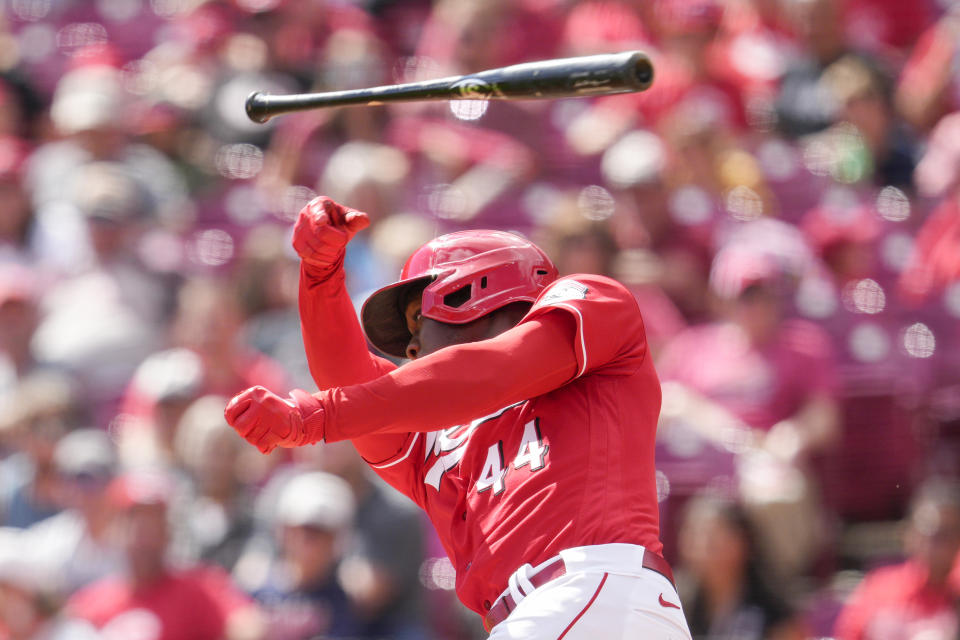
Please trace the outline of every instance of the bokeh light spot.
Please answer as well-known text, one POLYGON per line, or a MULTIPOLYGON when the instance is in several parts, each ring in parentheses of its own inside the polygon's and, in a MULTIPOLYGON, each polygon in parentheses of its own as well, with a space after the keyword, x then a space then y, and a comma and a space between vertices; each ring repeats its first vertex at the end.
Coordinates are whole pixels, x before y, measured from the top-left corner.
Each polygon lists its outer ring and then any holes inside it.
POLYGON ((734 219, 745 222, 758 219, 763 213, 763 204, 762 200, 756 191, 744 185, 739 185, 729 190, 726 197, 726 207, 727 211, 734 219))
POLYGON ((903 347, 907 354, 916 358, 929 358, 935 352, 936 346, 935 336, 928 326, 918 322, 904 329, 902 336, 902 341, 903 347))
POLYGON ((57 47, 66 54, 70 55, 81 49, 93 46, 106 44, 108 40, 108 35, 105 27, 100 23, 75 23, 64 26, 57 34, 56 39, 57 47))
POLYGON ((613 215, 615 208, 615 202, 613 196, 604 187, 597 185, 591 185, 582 189, 579 194, 577 203, 580 212, 585 218, 596 221, 604 220, 609 218, 613 215))
POLYGON ((319 195, 308 187, 301 185, 292 185, 284 189, 280 202, 280 214, 282 218, 290 221, 294 221, 302 208, 310 201, 319 195))
POLYGON ((658 503, 662 503, 669 497, 671 490, 671 485, 669 480, 665 473, 658 469, 656 472, 656 490, 658 503))
POLYGON ((52 5, 52 0, 13 0, 11 3, 12 12, 20 19, 26 21, 38 21, 44 18, 48 15, 52 5))
POLYGON ((421 565, 419 573, 420 583, 429 590, 450 590, 454 589, 456 581, 456 572, 449 559, 445 558, 430 558, 424 561, 421 565))
POLYGON ((254 145, 245 143, 225 145, 218 150, 215 160, 215 167, 222 176, 233 179, 248 179, 257 175, 263 167, 263 151, 254 145))
POLYGON ((233 257, 235 247, 233 239, 226 231, 219 229, 209 229, 195 233, 193 245, 193 257, 196 262, 208 266, 220 266, 225 264, 233 257))
POLYGON ((479 119, 485 115, 489 105, 489 101, 485 100, 451 100, 449 103, 449 108, 452 114, 458 119, 470 121, 479 119))
POLYGON ((468 214, 468 205, 465 194, 459 189, 449 184, 438 184, 426 188, 423 195, 427 209, 439 218, 458 220, 466 218, 468 214))
POLYGON ((883 188, 877 196, 876 205, 877 211, 882 218, 894 222, 899 222, 909 219, 911 212, 911 205, 909 200, 905 193, 897 187, 892 186, 888 186, 883 188))
POLYGON ((874 280, 867 278, 849 284, 843 289, 842 298, 845 307, 849 310, 857 313, 874 314, 880 313, 886 307, 886 298, 883 288, 874 280))

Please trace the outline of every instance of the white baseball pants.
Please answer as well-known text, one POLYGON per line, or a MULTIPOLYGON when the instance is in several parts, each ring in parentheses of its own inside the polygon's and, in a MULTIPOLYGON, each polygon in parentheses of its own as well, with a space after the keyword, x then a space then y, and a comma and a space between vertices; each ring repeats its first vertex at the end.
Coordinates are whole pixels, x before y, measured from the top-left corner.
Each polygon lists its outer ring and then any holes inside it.
POLYGON ((691 638, 676 590, 667 578, 656 572, 642 567, 644 547, 617 543, 573 548, 560 552, 566 567, 566 573, 525 595, 508 617, 491 630, 489 640, 687 640, 691 638))

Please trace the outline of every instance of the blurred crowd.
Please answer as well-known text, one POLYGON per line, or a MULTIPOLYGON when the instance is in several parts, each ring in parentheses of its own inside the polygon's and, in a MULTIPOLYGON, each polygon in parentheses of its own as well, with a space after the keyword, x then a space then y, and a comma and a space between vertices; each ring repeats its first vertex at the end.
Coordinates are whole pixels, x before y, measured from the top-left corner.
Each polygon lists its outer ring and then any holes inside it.
POLYGON ((375 479, 349 445, 324 445, 263 456, 236 437, 221 417, 226 399, 250 385, 313 389, 302 348, 296 304, 298 264, 289 244, 290 225, 303 205, 319 193, 369 213, 373 224, 347 248, 348 286, 356 302, 393 279, 412 250, 435 235, 469 227, 523 232, 547 250, 563 273, 592 272, 614 276, 635 292, 665 391, 657 450, 663 536, 695 638, 956 638, 960 599, 960 498, 953 483, 960 474, 960 3, 945 0, 7 0, 0 2, 0 639, 249 639, 366 638, 459 640, 484 637, 478 623, 452 596, 453 571, 419 513, 375 479), (247 120, 243 100, 253 89, 277 93, 355 88, 463 74, 530 60, 629 50, 646 50, 656 67, 655 85, 644 93, 588 99, 512 102, 470 100, 333 109, 282 116, 260 126, 247 120))

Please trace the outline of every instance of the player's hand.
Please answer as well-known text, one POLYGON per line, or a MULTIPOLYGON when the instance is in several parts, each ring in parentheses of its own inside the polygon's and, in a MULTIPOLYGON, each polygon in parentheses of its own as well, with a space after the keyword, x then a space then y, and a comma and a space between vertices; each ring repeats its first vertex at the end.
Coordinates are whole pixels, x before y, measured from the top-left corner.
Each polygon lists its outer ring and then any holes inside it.
POLYGON ((320 196, 310 201, 299 213, 295 224, 292 243, 295 250, 304 262, 320 269, 329 270, 337 266, 343 258, 346 245, 357 232, 369 226, 370 222, 366 213, 345 207, 324 196, 320 196))
POLYGON ((258 385, 240 393, 227 404, 224 414, 227 422, 246 440, 257 447, 262 453, 267 454, 277 447, 296 447, 314 443, 322 439, 324 432, 324 411, 321 401, 304 390, 294 389, 288 398, 283 398, 258 385))

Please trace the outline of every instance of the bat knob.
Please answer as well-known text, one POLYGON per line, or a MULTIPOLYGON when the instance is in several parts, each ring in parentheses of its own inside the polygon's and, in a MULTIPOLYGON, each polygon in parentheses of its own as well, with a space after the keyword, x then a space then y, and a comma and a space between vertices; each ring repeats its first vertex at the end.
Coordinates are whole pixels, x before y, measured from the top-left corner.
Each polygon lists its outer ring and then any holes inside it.
POLYGON ((271 117, 267 109, 268 95, 258 91, 253 91, 247 98, 245 104, 245 108, 248 118, 254 122, 262 124, 267 122, 271 117))
POLYGON ((653 82, 654 72, 653 64, 647 56, 641 52, 636 52, 633 57, 633 61, 632 74, 638 84, 638 88, 645 89, 649 87, 653 82))

